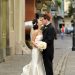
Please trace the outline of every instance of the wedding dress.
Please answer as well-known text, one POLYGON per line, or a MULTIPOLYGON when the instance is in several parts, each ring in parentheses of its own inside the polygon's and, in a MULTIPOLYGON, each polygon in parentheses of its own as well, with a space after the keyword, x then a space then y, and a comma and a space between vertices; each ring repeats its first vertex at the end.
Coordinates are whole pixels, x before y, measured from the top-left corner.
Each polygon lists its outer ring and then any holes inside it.
MULTIPOLYGON (((32 58, 31 62, 23 67, 23 71, 21 75, 46 75, 45 70, 45 69, 42 56, 40 50, 35 47, 32 49, 32 58)), ((42 35, 38 35, 35 40, 36 43, 40 41, 42 39, 42 35)))

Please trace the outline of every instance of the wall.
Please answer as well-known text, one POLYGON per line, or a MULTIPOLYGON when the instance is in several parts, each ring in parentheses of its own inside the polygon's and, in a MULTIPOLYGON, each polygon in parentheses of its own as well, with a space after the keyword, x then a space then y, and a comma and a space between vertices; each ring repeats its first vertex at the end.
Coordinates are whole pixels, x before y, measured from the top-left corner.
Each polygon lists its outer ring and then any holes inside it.
POLYGON ((35 4, 35 0, 25 0, 25 21, 28 21, 33 20, 34 16, 35 4))

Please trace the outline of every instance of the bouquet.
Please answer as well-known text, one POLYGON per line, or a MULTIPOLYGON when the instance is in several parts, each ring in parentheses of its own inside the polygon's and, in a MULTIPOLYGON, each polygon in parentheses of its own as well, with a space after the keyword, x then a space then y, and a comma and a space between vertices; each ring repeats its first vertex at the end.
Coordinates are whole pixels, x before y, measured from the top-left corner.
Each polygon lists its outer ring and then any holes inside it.
POLYGON ((43 49, 46 49, 47 45, 47 43, 42 41, 39 41, 37 44, 38 47, 40 51, 43 51, 43 49))

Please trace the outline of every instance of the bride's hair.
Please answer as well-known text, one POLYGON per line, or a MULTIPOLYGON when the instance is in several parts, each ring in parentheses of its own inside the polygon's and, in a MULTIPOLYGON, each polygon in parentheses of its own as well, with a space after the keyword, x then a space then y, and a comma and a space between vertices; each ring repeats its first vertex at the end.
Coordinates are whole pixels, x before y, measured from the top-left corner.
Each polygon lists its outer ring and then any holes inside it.
POLYGON ((36 24, 37 25, 33 25, 33 29, 35 30, 38 29, 38 25, 36 24))
POLYGON ((33 28, 34 30, 38 29, 38 24, 37 26, 38 22, 38 21, 39 20, 35 19, 31 22, 33 23, 33 28))
POLYGON ((35 17, 32 22, 33 24, 33 28, 34 30, 38 29, 38 25, 36 24, 38 24, 39 14, 37 13, 35 13, 35 17))

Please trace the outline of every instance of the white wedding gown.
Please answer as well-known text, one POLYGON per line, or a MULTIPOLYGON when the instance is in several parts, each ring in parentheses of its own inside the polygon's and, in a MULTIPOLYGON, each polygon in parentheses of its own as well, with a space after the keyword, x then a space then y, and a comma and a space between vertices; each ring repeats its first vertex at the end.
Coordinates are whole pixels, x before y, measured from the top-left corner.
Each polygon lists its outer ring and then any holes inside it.
MULTIPOLYGON (((46 75, 45 70, 45 69, 42 56, 40 50, 38 50, 38 49, 34 47, 32 50, 32 58, 31 62, 27 65, 23 67, 23 71, 21 75, 46 75)), ((42 39, 42 35, 38 35, 35 40, 35 42, 37 42, 41 40, 42 39)))

